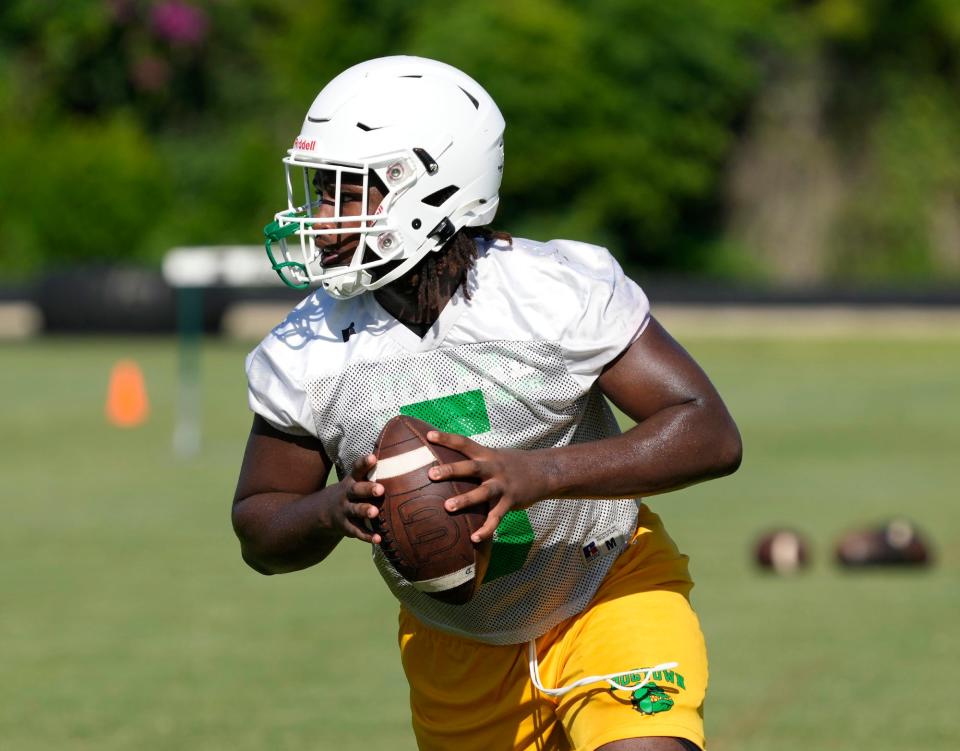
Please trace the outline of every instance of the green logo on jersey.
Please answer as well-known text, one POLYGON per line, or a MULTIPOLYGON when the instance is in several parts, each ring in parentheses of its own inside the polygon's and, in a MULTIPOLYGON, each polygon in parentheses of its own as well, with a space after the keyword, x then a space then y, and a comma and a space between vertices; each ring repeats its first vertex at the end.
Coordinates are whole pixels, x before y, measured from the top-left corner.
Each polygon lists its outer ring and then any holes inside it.
MULTIPOLYGON (((424 420, 443 432, 456 433, 467 437, 490 431, 491 427, 488 413, 482 391, 479 389, 406 405, 400 408, 401 414, 424 420)), ((534 541, 534 532, 526 510, 515 510, 507 513, 495 530, 490 560, 483 584, 519 570, 525 562, 534 541)))
POLYGON ((495 530, 490 562, 483 581, 485 583, 518 570, 523 566, 534 540, 534 532, 526 510, 515 510, 507 513, 495 530))
POLYGON ((650 715, 661 712, 667 711, 673 707, 674 702, 667 694, 666 689, 652 682, 648 682, 634 690, 631 696, 631 702, 634 708, 643 714, 650 715))
POLYGON ((482 392, 478 389, 448 396, 406 405, 400 408, 400 413, 428 422, 440 431, 468 436, 490 431, 490 423, 482 392))

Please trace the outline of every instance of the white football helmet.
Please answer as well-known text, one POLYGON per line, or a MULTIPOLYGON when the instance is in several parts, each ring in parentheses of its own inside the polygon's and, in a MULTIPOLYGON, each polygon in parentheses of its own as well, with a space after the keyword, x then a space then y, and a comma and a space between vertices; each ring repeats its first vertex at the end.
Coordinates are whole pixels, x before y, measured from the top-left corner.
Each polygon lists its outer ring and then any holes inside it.
POLYGON ((397 56, 370 60, 348 69, 325 86, 311 105, 301 130, 284 160, 289 205, 264 229, 268 254, 274 269, 289 286, 304 288, 318 281, 330 295, 342 299, 382 287, 402 276, 427 254, 440 249, 461 227, 490 224, 497 210, 503 166, 504 118, 492 98, 476 81, 452 66, 423 57, 397 56), (358 245, 348 264, 324 268, 316 242, 318 235, 359 234, 358 245), (346 174, 363 186, 360 215, 344 215, 341 182, 346 174), (314 179, 321 169, 328 186, 334 186, 332 216, 328 210, 321 222, 314 216, 321 202, 314 179), (387 190, 382 203, 372 214, 367 207, 368 189, 378 180, 387 190), (400 262, 375 279, 369 270, 391 262, 400 262), (270 246, 278 242, 283 260, 278 260, 270 246), (289 238, 299 237, 299 253, 289 238))

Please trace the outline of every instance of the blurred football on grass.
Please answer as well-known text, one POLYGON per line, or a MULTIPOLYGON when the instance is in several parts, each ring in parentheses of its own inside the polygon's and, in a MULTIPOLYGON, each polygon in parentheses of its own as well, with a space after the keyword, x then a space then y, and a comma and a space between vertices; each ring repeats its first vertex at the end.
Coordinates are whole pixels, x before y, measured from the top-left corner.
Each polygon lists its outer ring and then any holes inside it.
POLYGON ((900 518, 879 525, 848 531, 837 540, 835 552, 836 562, 843 567, 850 568, 873 567, 922 567, 931 564, 933 558, 930 544, 924 535, 912 521, 900 518))
POLYGON ((754 561, 760 568, 778 574, 786 575, 796 573, 807 567, 810 561, 810 546, 804 537, 796 530, 783 528, 770 530, 760 535, 754 545, 754 561))

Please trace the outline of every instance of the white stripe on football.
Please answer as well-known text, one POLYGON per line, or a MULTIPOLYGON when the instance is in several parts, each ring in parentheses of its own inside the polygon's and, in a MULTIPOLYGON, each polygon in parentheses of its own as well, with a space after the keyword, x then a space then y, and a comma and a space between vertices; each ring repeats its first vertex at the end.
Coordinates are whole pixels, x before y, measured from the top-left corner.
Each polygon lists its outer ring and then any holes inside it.
POLYGON ((411 582, 415 589, 424 592, 442 592, 451 589, 471 580, 475 575, 475 564, 471 564, 462 569, 443 576, 425 580, 411 582))
POLYGON ((422 446, 414 450, 392 457, 379 459, 369 476, 369 480, 376 481, 400 476, 433 463, 436 459, 430 448, 426 446, 422 446))

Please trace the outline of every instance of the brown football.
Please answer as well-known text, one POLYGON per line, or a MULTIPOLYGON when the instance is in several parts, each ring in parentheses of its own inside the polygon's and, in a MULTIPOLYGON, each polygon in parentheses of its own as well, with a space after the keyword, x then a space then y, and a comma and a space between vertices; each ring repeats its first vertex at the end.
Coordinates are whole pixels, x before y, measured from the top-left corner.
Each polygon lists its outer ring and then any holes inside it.
POLYGON ((912 522, 906 519, 893 519, 883 524, 849 531, 840 537, 836 545, 835 553, 837 564, 850 568, 885 566, 913 566, 922 567, 930 564, 933 558, 930 545, 925 536, 912 522))
POLYGON ((385 492, 378 504, 380 512, 370 525, 381 537, 380 549, 397 571, 416 588, 428 595, 449 604, 464 604, 472 598, 483 579, 490 556, 490 540, 475 546, 470 537, 486 520, 487 504, 476 505, 454 513, 448 512, 443 505, 444 501, 478 486, 479 480, 467 479, 434 482, 428 476, 429 467, 468 459, 462 453, 427 441, 426 434, 435 427, 417 418, 401 415, 390 419, 380 433, 374 451, 378 461, 369 477, 383 485, 385 492))
POLYGON ((759 566, 779 574, 795 574, 808 566, 810 557, 809 545, 803 535, 793 529, 783 528, 768 531, 760 536, 754 545, 754 559, 759 566))

